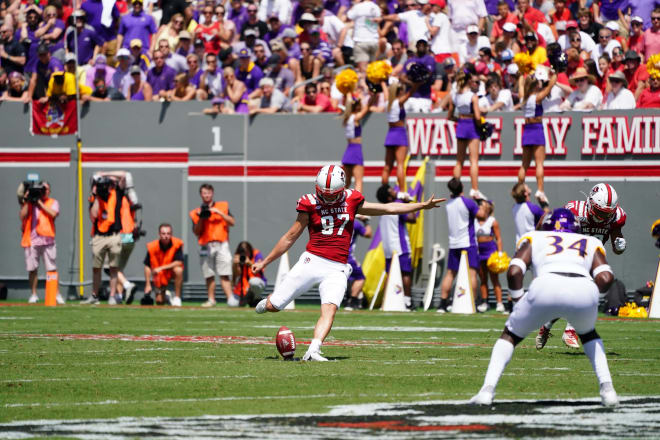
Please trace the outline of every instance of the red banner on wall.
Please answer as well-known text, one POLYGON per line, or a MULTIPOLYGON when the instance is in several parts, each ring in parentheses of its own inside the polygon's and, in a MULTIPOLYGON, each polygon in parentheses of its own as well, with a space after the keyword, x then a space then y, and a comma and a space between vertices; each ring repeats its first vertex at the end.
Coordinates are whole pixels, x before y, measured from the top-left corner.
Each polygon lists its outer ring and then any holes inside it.
POLYGON ((76 100, 70 100, 64 103, 50 103, 52 102, 41 103, 35 100, 32 104, 30 131, 32 135, 74 135, 77 131, 76 100))

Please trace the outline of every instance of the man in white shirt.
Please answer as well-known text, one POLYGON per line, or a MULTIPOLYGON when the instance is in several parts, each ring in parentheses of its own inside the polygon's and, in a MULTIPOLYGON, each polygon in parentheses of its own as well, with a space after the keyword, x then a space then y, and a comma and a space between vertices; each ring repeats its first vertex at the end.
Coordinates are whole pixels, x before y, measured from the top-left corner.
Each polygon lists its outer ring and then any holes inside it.
POLYGON ((431 11, 431 7, 428 0, 417 0, 413 8, 401 13, 386 15, 383 20, 406 23, 408 35, 408 49, 414 52, 416 51, 416 43, 420 40, 431 41, 431 18, 429 15, 431 11))
POLYGON ((448 0, 449 13, 449 17, 457 44, 467 40, 466 30, 468 26, 477 23, 478 29, 481 30, 485 28, 486 18, 488 14, 486 9, 484 0, 448 0))
POLYGON ((333 57, 340 65, 344 65, 344 58, 341 48, 344 47, 354 48, 354 43, 349 33, 349 29, 344 22, 340 20, 337 16, 330 11, 320 7, 314 9, 313 13, 317 19, 322 30, 328 38, 328 42, 332 48, 333 57))
POLYGON ((566 21, 566 33, 558 37, 557 42, 561 47, 563 51, 570 47, 570 41, 569 41, 572 31, 576 30, 579 32, 580 44, 581 49, 589 53, 595 48, 596 44, 593 40, 590 35, 578 29, 577 21, 572 20, 566 21))
POLYGON ((591 75, 589 75, 584 67, 579 67, 569 80, 572 86, 577 85, 577 89, 572 92, 565 101, 559 106, 563 110, 586 111, 592 111, 600 107, 603 99, 602 93, 599 88, 595 84, 595 78, 591 75))
POLYGON ((598 66, 598 59, 606 52, 609 56, 612 60, 612 50, 616 47, 621 47, 621 44, 616 40, 612 38, 612 31, 607 28, 603 28, 599 30, 599 42, 595 46, 591 52, 591 58, 596 61, 596 65, 600 74, 603 74, 598 66))
POLYGON ((354 53, 353 57, 360 71, 364 72, 368 62, 375 60, 378 50, 378 42, 379 38, 378 31, 378 21, 381 16, 381 11, 377 4, 370 0, 355 0, 353 6, 347 13, 347 18, 354 23, 353 35, 354 47, 354 53))
POLYGON ((268 18, 276 14, 279 19, 280 23, 290 23, 293 10, 293 6, 290 0, 261 0, 257 14, 258 21, 268 22, 268 18))
POLYGON ((514 105, 511 92, 509 89, 502 89, 501 81, 497 75, 491 75, 486 83, 486 89, 488 94, 479 99, 479 106, 483 114, 495 111, 513 111, 514 105))
POLYGON ((441 8, 445 0, 430 0, 432 11, 430 15, 430 21, 431 27, 430 31, 431 37, 431 50, 435 56, 437 62, 442 62, 445 58, 449 57, 451 53, 455 52, 452 35, 451 24, 448 17, 441 8))
POLYGON ((634 95, 627 87, 627 81, 624 74, 620 71, 617 71, 609 75, 608 80, 612 89, 608 94, 604 103, 601 109, 608 110, 636 109, 636 101, 634 95))
POLYGON ((479 49, 484 48, 482 47, 490 48, 490 42, 488 37, 479 35, 479 29, 477 25, 473 24, 466 27, 467 40, 459 45, 459 60, 461 65, 466 62, 472 62, 479 58, 479 49))

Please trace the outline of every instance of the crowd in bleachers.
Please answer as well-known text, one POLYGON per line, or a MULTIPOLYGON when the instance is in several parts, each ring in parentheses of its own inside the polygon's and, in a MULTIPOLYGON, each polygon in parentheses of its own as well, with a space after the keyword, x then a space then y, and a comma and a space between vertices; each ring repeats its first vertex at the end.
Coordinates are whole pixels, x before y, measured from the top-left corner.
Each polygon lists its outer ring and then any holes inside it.
POLYGON ((384 59, 392 65, 392 76, 406 77, 410 65, 417 63, 428 67, 433 73, 406 104, 408 111, 439 112, 447 108, 457 72, 466 69, 480 76, 479 105, 484 112, 519 110, 523 82, 519 79, 539 65, 550 65, 550 53, 564 53, 566 64, 544 105, 546 112, 570 110, 621 109, 660 107, 660 6, 652 0, 353 0, 161 0, 83 0, 0 0, 0 99, 26 102, 73 99, 78 88, 82 100, 209 101, 209 113, 335 112, 343 108, 344 98, 333 79, 342 66, 352 65, 360 79, 354 94, 370 104, 372 111, 385 111, 388 90, 365 80, 368 63, 384 59))

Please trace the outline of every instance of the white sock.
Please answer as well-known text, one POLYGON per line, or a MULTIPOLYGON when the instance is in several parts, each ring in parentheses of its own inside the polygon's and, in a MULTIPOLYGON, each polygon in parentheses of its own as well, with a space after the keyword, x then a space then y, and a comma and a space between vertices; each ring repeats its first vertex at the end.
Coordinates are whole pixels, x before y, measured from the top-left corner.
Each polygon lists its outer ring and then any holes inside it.
POLYGON ((319 339, 312 339, 312 340, 308 349, 309 352, 316 352, 320 351, 321 345, 322 345, 322 341, 319 339))
POLYGON ((569 323, 567 321, 567 325, 566 326, 565 331, 574 330, 575 330, 573 326, 569 323))
POLYGON ((596 374, 600 385, 601 384, 612 381, 602 340, 598 338, 583 344, 583 348, 585 353, 589 359, 596 374))
POLYGON ((514 347, 512 343, 503 339, 498 339, 493 348, 489 364, 484 381, 484 386, 492 386, 494 391, 505 368, 511 359, 514 351, 514 347))
POLYGON ((127 279, 122 285, 124 289, 128 289, 130 286, 131 284, 127 279))

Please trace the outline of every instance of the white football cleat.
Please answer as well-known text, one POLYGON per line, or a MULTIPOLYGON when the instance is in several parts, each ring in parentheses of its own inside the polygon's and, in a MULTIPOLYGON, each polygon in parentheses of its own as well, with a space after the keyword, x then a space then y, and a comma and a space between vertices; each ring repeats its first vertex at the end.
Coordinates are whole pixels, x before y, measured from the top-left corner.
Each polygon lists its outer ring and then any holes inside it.
POLYGON ((39 299, 37 295, 35 294, 33 294, 29 297, 28 302, 28 303, 32 304, 37 303, 39 299))
POLYGON ((574 329, 566 329, 563 335, 562 336, 562 341, 565 343, 566 347, 579 349, 580 348, 580 344, 579 344, 577 335, 574 329))
POLYGON ((173 297, 172 297, 170 301, 170 305, 174 307, 181 307, 182 305, 181 298, 175 296, 173 297))
POLYGON ((619 403, 617 394, 615 391, 611 382, 607 382, 602 384, 601 383, 600 392, 601 400, 603 405, 608 407, 617 406, 619 403))
POLYGON ((56 297, 56 302, 58 305, 62 305, 66 304, 65 300, 64 299, 59 292, 56 297))
POLYGON ((484 386, 475 396, 470 399, 469 403, 473 405, 491 405, 494 397, 494 390, 492 386, 484 386))
POLYGON ((323 357, 319 351, 310 351, 308 350, 303 357, 302 360, 306 361, 310 361, 327 362, 328 360, 327 358, 323 357))
POLYGON ((255 308, 255 312, 258 314, 262 314, 266 312, 267 311, 266 306, 267 308, 267 298, 264 298, 259 302, 255 308))

